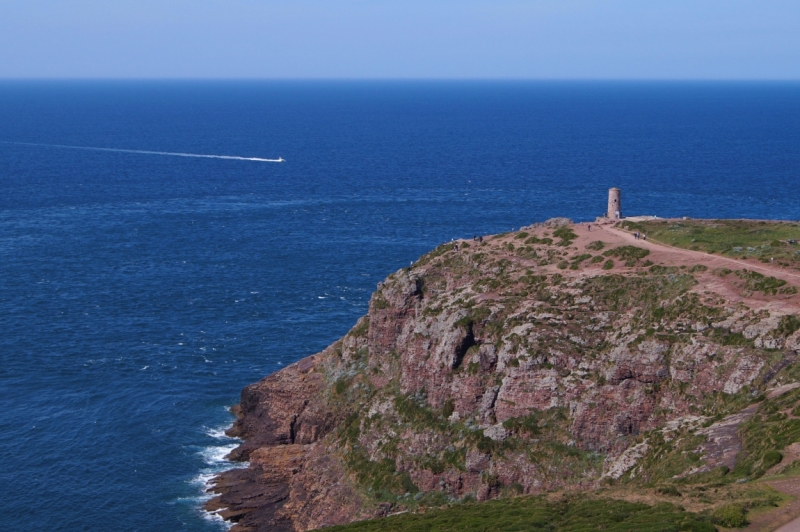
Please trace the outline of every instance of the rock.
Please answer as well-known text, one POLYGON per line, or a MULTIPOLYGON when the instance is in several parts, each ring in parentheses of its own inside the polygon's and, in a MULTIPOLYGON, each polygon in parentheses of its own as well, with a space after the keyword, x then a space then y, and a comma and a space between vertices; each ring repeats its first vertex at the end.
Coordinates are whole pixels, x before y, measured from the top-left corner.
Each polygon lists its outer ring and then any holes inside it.
POLYGON ((484 436, 488 437, 494 441, 502 441, 506 439, 509 434, 507 430, 501 424, 497 424, 486 428, 483 432, 484 436))
POLYGON ((644 441, 627 449, 615 459, 608 463, 605 472, 603 476, 614 479, 618 479, 636 465, 639 460, 644 457, 649 449, 648 441, 644 441))

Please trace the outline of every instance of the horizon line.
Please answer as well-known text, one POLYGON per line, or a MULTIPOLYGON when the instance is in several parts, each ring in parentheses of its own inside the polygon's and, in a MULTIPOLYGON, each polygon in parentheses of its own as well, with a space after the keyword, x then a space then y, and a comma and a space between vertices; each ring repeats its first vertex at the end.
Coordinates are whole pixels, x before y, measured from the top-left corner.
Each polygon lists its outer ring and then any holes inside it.
POLYGON ((356 82, 391 82, 402 81, 415 82, 478 81, 495 82, 499 81, 514 82, 635 82, 716 83, 757 83, 762 82, 785 83, 800 82, 800 78, 716 78, 673 78, 621 77, 617 78, 605 77, 448 77, 265 77, 152 77, 145 76, 139 77, 116 77, 86 76, 64 77, 6 77, 0 76, 0 82, 25 81, 75 81, 170 81, 174 82, 189 81, 269 81, 273 82, 286 81, 304 81, 323 82, 327 81, 356 82))

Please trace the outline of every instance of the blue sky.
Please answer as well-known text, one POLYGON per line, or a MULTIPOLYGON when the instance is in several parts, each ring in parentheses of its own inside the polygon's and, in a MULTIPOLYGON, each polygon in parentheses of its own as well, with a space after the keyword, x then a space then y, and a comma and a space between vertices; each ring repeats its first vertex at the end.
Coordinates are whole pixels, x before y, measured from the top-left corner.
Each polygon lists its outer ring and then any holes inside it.
POLYGON ((800 79, 800 0, 458 0, 0 0, 0 78, 511 78, 556 79, 800 79))

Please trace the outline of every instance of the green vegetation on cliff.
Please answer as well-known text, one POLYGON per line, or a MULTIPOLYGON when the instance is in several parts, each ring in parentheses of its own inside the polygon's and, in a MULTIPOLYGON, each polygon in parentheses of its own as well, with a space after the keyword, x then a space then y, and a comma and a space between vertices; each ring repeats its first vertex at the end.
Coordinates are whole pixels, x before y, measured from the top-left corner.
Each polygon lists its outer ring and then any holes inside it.
POLYGON ((766 262, 772 259, 785 265, 800 266, 800 224, 793 222, 773 222, 749 220, 689 220, 657 220, 637 222, 624 221, 622 225, 629 230, 645 233, 649 239, 677 247, 720 254, 734 258, 757 258, 766 262))
POLYGON ((694 514, 668 503, 652 505, 607 499, 598 499, 576 496, 549 503, 544 497, 522 497, 477 503, 467 503, 443 509, 430 510, 423 514, 405 514, 374 521, 362 521, 347 525, 328 528, 331 532, 365 532, 382 531, 405 532, 481 532, 490 530, 508 532, 580 532, 596 530, 611 532, 712 532, 716 530, 709 517, 694 514))

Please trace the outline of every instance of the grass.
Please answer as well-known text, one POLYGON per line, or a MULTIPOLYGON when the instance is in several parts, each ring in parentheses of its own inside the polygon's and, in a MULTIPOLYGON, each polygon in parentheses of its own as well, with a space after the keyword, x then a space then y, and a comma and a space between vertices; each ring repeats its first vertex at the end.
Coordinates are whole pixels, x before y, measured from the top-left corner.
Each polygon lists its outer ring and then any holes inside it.
POLYGON ((556 245, 565 247, 571 244, 573 240, 577 238, 577 236, 569 226, 561 226, 553 232, 553 236, 562 239, 556 245))
POLYGON ((770 400, 764 400, 760 406, 757 414, 751 419, 740 426, 739 432, 743 445, 743 449, 738 458, 736 467, 731 473, 733 477, 738 478, 742 477, 757 478, 763 475, 769 469, 782 461, 782 456, 780 452, 793 442, 800 441, 800 419, 793 416, 791 410, 797 408, 800 403, 800 390, 795 390, 781 397, 770 400))
POLYGON ((716 509, 712 512, 712 519, 715 524, 730 528, 738 528, 746 526, 748 522, 746 518, 746 510, 741 504, 731 503, 732 504, 727 504, 716 509))
POLYGON ((614 257, 624 261, 626 266, 631 267, 635 266, 639 259, 641 259, 649 255, 649 250, 634 246, 627 245, 608 250, 603 253, 603 256, 610 257, 614 257))
POLYGON ((360 321, 357 325, 350 330, 349 334, 353 337, 366 337, 369 329, 369 319, 370 318, 366 317, 360 321))
POLYGON ((676 298, 687 291, 697 283, 691 275, 655 275, 644 278, 635 278, 612 274, 589 279, 582 289, 584 293, 603 303, 608 310, 617 311, 638 307, 645 310, 647 316, 652 316, 656 313, 660 316, 669 311, 679 315, 685 314, 687 310, 676 298), (672 301, 673 309, 661 305, 666 301, 672 301))
POLYGON ((783 280, 770 276, 766 276, 754 271, 746 270, 733 272, 744 281, 744 286, 747 290, 761 292, 767 295, 775 295, 779 293, 797 293, 795 288, 793 292, 787 289, 793 287, 781 288, 788 283, 783 280))
POLYGON ((623 227, 629 230, 646 233, 650 239, 677 247, 720 254, 734 258, 754 257, 767 261, 774 258, 776 262, 800 266, 800 224, 791 222, 773 222, 746 220, 655 220, 640 222, 623 222, 623 227))
POLYGON ((582 254, 571 258, 570 269, 577 270, 582 262, 591 259, 593 255, 587 254, 582 254))
POLYGON ((691 513, 669 503, 650 505, 610 499, 595 499, 584 496, 551 502, 542 497, 519 497, 489 501, 484 503, 468 503, 455 505, 445 509, 430 510, 423 514, 404 514, 377 520, 365 521, 325 529, 334 532, 364 531, 431 532, 457 531, 464 532, 504 531, 580 532, 598 530, 613 532, 669 532, 673 531, 712 532, 716 529, 707 517, 691 513))

